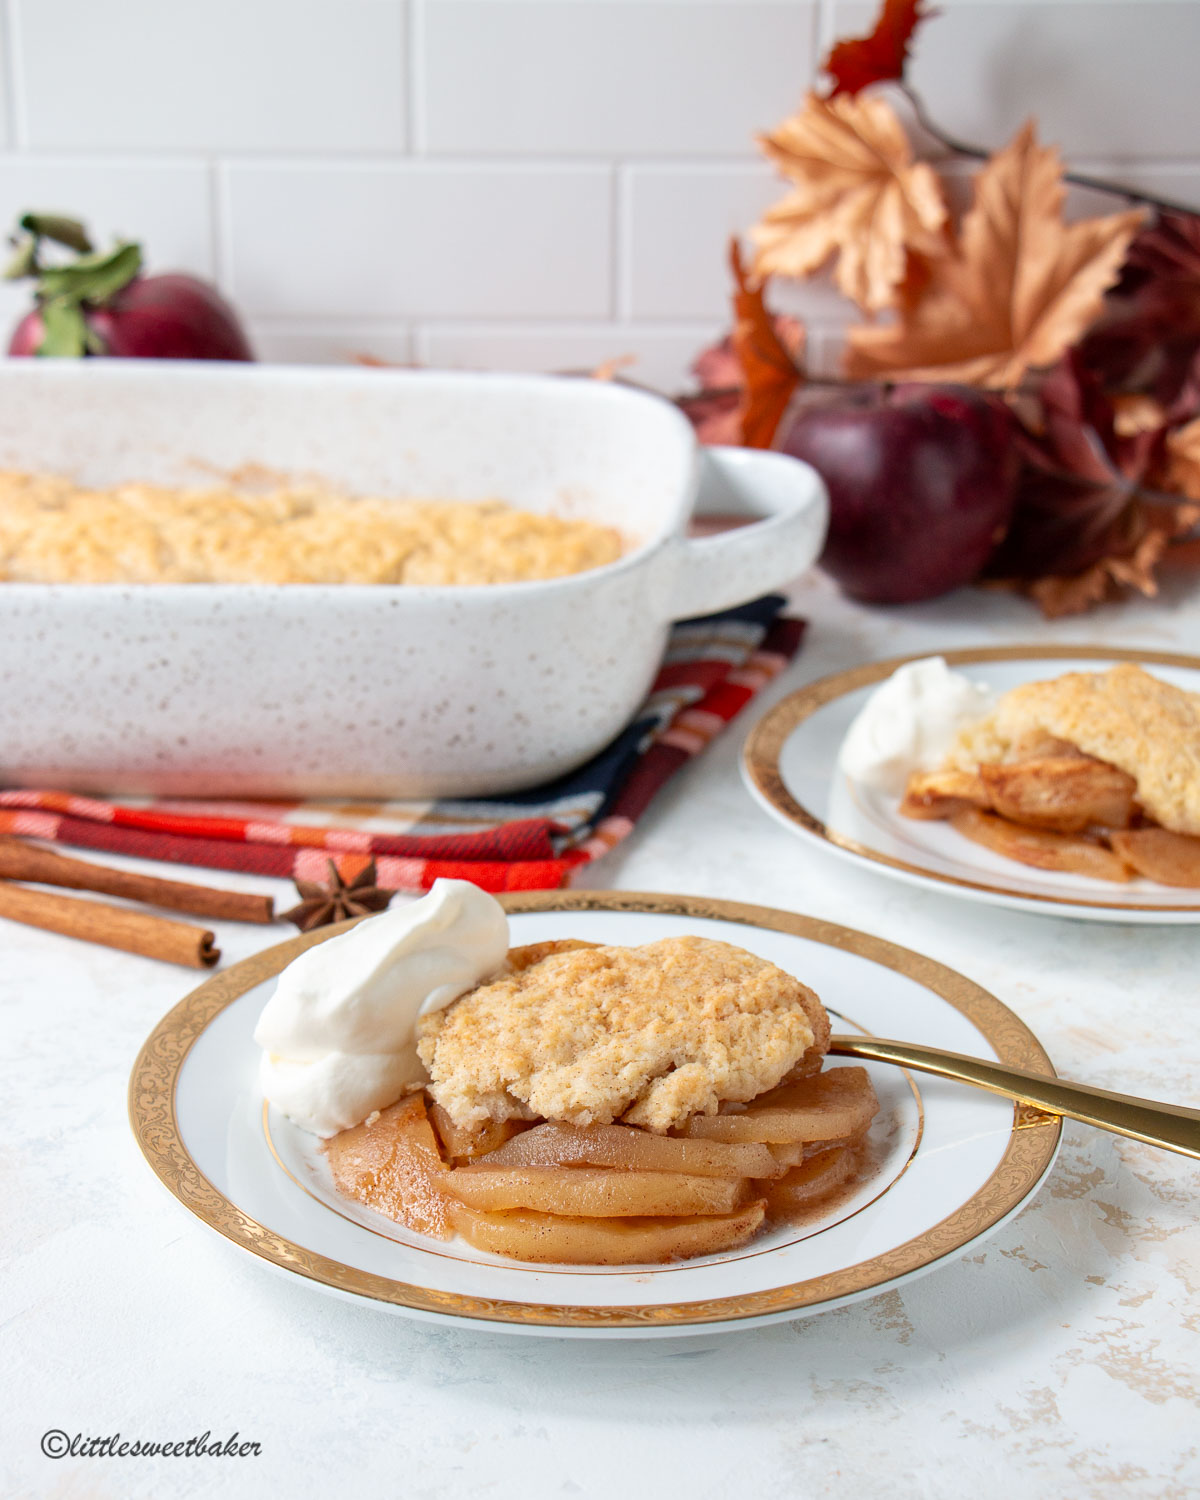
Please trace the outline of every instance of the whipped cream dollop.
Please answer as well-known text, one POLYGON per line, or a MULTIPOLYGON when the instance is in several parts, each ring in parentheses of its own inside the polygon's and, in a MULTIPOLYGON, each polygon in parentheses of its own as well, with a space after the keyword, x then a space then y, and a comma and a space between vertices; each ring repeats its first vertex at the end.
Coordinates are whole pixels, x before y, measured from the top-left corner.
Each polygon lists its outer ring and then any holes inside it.
POLYGON ((991 689, 949 669, 944 658, 936 655, 901 666, 874 690, 850 726, 839 751, 839 766, 850 778, 897 796, 902 795, 909 775, 918 770, 932 770, 942 763, 960 731, 989 712, 996 698, 991 689))
POLYGON ((253 1038, 265 1051, 260 1063, 260 1082, 267 1099, 301 1127, 325 1138, 357 1124, 425 1081, 427 1075, 415 1049, 418 1016, 447 1006, 502 967, 509 945, 508 921, 502 906, 491 896, 468 881, 438 879, 426 896, 407 906, 369 917, 348 932, 305 951, 280 974, 275 991, 261 1013, 253 1038))

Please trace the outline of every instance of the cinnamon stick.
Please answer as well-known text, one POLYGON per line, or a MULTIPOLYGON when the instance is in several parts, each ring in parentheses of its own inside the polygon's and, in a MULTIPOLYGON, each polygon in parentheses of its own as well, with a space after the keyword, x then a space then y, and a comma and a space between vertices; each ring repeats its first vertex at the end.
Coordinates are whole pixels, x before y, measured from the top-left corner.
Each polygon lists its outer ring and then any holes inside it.
POLYGON ((0 878, 46 884, 116 896, 167 909, 191 913, 212 919, 267 923, 274 921, 273 897, 213 888, 117 869, 67 857, 16 838, 0 837, 0 878))
POLYGON ((214 934, 202 928, 108 904, 34 890, 0 880, 0 915, 28 925, 156 959, 204 969, 216 965, 221 952, 213 946, 214 934))

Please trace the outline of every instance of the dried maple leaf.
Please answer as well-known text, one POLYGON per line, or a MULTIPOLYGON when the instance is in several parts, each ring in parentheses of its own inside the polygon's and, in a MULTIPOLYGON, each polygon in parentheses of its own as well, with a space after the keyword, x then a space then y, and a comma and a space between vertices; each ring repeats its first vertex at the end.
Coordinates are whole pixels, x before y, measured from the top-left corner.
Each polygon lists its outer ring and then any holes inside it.
POLYGON ((1190 507, 1190 518, 1183 509, 1175 511, 1169 523, 1151 513, 1143 513, 1141 533, 1126 556, 1101 558, 1087 568, 1073 575, 1050 575, 1034 581, 1026 590, 1049 619, 1083 612, 1092 606, 1119 597, 1124 587, 1134 587, 1147 598, 1158 594, 1154 570, 1163 560, 1179 527, 1186 531, 1200 513, 1200 506, 1190 507))
POLYGON ((930 165, 914 162, 909 140, 897 115, 885 99, 846 96, 825 101, 810 93, 803 108, 758 140, 763 151, 795 188, 769 209, 749 234, 758 248, 752 268, 756 276, 805 277, 836 255, 834 278, 837 287, 866 311, 894 307, 907 276, 909 252, 938 256, 945 249, 942 231, 948 216, 940 182, 930 165))
POLYGON ((1200 215, 1164 212, 1152 224, 1141 231, 1129 247, 1128 262, 1130 267, 1145 271, 1161 279, 1178 280, 1200 286, 1200 215))
POLYGON ((1194 501, 1200 501, 1200 417, 1166 435, 1163 482, 1168 489, 1183 495, 1194 501))
POLYGON ((1064 194, 1061 164, 1056 150, 1037 145, 1032 124, 1026 124, 1008 147, 994 155, 975 178, 973 205, 964 218, 957 252, 930 263, 930 279, 923 293, 892 327, 851 328, 845 366, 850 376, 952 381, 998 389, 1014 387, 1028 368, 1051 365, 1099 313, 1105 291, 1114 282, 1142 214, 1137 210, 1065 224, 1061 212, 1064 194))
POLYGON ((1148 595, 1156 592, 1154 570, 1173 540, 1187 532, 1200 515, 1200 506, 1177 500, 1150 487, 1162 451, 1164 427, 1134 424, 1132 430, 1123 430, 1114 405, 1074 350, 1046 378, 1040 391, 1041 429, 1022 438, 1025 461, 1009 533, 988 564, 989 575, 1033 597, 1048 617, 1074 613, 1117 595, 1123 587, 1133 587, 1148 595))
POLYGON ((922 11, 923 0, 884 0, 872 31, 865 37, 840 40, 833 45, 821 69, 833 79, 832 96, 857 93, 870 84, 903 79, 909 45, 917 25, 938 13, 922 11))
POLYGON ((775 320, 765 307, 761 280, 751 283, 742 262, 737 240, 731 241, 730 256, 735 281, 733 330, 730 337, 744 380, 744 391, 740 405, 741 441, 745 447, 768 448, 793 393, 803 378, 798 361, 802 354, 802 333, 796 351, 789 351, 782 340, 775 320))
POLYGON ((621 371, 637 363, 637 356, 631 353, 618 356, 611 357, 588 371, 589 377, 600 381, 613 382, 620 378, 621 371))
MULTIPOLYGON (((691 422, 701 443, 738 445, 742 443, 746 375, 732 335, 727 336, 701 351, 692 364, 691 372, 699 384, 699 390, 675 397, 676 403, 691 422)), ((770 320, 775 337, 797 370, 802 367, 805 338, 804 326, 794 318, 776 314, 770 320)))
POLYGON ((1085 362, 1109 387, 1137 393, 1150 393, 1180 421, 1200 410, 1200 237, 1200 216, 1164 212, 1132 240, 1120 281, 1107 296, 1103 314, 1080 343, 1085 362))

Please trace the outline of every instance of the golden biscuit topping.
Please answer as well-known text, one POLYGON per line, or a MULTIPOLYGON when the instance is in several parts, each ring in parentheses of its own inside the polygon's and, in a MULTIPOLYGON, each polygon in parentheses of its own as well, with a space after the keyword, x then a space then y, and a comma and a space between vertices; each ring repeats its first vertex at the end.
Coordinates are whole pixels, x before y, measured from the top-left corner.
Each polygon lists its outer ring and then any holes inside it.
POLYGON ((1135 780, 1137 800, 1148 815, 1164 828, 1183 834, 1200 835, 1200 696, 1168 684, 1133 664, 1125 662, 1102 673, 1068 673, 1056 679, 1023 684, 1006 693, 991 714, 962 732, 951 752, 948 764, 962 771, 1021 758, 1039 735, 1053 737, 1125 772, 1135 780))
POLYGON ((422 1018, 419 1051, 431 1077, 429 1093, 459 1126, 513 1118, 541 1118, 587 1125, 623 1120, 662 1133, 700 1113, 714 1113, 722 1102, 745 1102, 776 1086, 812 1046, 826 1047, 829 1021, 814 992, 772 964, 728 943, 682 936, 635 947, 582 947, 556 952, 468 993, 446 1010, 422 1018))
POLYGON ((0 580, 39 583, 188 583, 360 583, 430 585, 477 585, 558 577, 605 565, 622 555, 622 539, 616 531, 587 521, 521 511, 496 500, 476 503, 348 496, 317 485, 290 484, 255 493, 226 487, 197 490, 133 483, 93 491, 62 477, 0 471, 0 580))

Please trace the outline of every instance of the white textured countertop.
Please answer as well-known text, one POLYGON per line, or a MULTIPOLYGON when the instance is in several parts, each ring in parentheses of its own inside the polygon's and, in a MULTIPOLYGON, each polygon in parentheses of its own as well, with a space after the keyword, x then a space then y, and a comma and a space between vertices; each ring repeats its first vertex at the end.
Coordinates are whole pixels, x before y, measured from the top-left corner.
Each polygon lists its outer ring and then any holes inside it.
MULTIPOLYGON (((0 1493, 83 1500, 204 1496, 596 1497, 655 1495, 659 1500, 800 1497, 1120 1496, 1160 1500, 1199 1493, 1200 1164, 1075 1126, 1040 1197, 982 1248, 918 1281, 861 1304, 762 1330, 659 1341, 576 1342, 449 1330, 342 1304, 251 1262, 195 1221, 161 1189, 139 1156, 125 1121, 125 1082, 138 1047, 156 1020, 198 981, 192 973, 0 922, 4 1278, 0 1298, 6 1377, 0 1428, 0 1493), (179 1441, 205 1433, 259 1443, 262 1453, 241 1458, 44 1458, 39 1444, 47 1431, 179 1441)), ((827 671, 903 651, 1031 640, 1138 645, 1200 653, 1200 589, 1176 580, 1164 598, 1046 627, 1025 603, 975 592, 895 612, 857 610, 815 576, 795 590, 812 630, 799 660, 752 710, 661 796, 626 846, 588 872, 588 885, 695 893, 782 906, 869 930, 950 964, 994 992, 1034 1028, 1064 1076, 1195 1105, 1200 1102, 1200 929, 1103 925, 994 910, 904 886, 808 849, 757 811, 737 776, 741 739, 767 704, 827 671)), ((283 937, 283 930, 225 926, 219 935, 227 964, 283 937)), ((220 882, 287 896, 286 882, 222 876, 220 882)))

